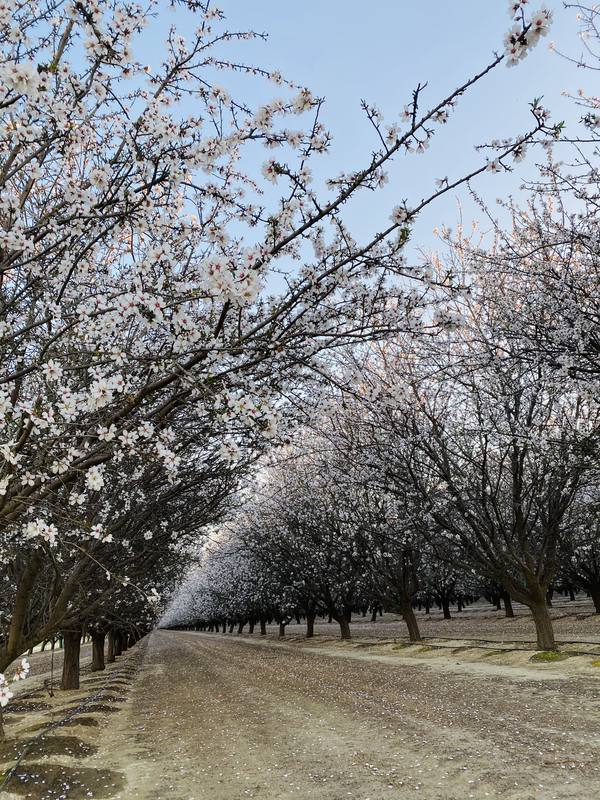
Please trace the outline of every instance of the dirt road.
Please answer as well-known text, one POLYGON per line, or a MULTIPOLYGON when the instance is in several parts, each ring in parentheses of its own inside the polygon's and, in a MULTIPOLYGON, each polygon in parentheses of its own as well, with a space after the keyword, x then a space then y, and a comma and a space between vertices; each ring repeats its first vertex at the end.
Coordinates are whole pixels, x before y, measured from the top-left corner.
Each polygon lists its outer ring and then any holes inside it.
POLYGON ((401 800, 420 797, 426 800, 464 800, 468 798, 553 799, 597 797, 600 784, 600 729, 599 680, 582 676, 548 680, 532 670, 532 679, 517 681, 491 674, 441 671, 434 665, 391 665, 367 659, 355 660, 297 649, 253 645, 236 638, 164 631, 152 634, 142 668, 135 681, 125 708, 103 733, 97 755, 87 761, 89 767, 95 759, 125 777, 128 789, 110 796, 131 800, 241 800, 245 798, 312 800, 401 800))

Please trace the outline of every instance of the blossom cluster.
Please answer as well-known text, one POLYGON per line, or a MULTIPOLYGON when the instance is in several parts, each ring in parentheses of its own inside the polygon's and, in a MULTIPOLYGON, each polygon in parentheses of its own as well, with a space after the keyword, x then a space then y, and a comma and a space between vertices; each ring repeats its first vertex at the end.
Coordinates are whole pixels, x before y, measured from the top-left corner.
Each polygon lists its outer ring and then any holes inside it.
MULTIPOLYGON (((0 673, 0 708, 6 706, 10 700, 15 695, 10 690, 10 685, 4 674, 0 673)), ((30 666, 27 658, 23 658, 18 665, 12 679, 13 682, 26 679, 30 670, 30 666)))
POLYGON ((504 41, 507 66, 514 66, 526 57, 537 44, 541 37, 545 37, 549 32, 553 16, 552 11, 544 7, 528 16, 524 13, 529 0, 512 0, 509 4, 509 12, 515 22, 506 34, 504 41))

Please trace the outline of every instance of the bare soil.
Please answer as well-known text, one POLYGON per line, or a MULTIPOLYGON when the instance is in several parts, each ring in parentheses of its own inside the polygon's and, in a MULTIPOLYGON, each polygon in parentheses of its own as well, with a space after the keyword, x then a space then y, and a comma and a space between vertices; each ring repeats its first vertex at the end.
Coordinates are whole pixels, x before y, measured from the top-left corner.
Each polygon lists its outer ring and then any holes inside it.
MULTIPOLYGON (((509 800, 559 800, 596 798, 600 782, 600 669, 594 666, 596 648, 554 663, 532 663, 533 651, 520 645, 476 646, 466 640, 430 639, 426 645, 408 646, 398 637, 376 636, 365 627, 363 635, 348 643, 321 635, 310 642, 295 635, 278 642, 274 634, 263 637, 157 631, 133 650, 131 670, 125 656, 120 666, 127 674, 86 674, 77 702, 104 687, 105 694, 81 710, 81 719, 96 719, 99 725, 69 725, 49 733, 47 753, 41 747, 20 765, 19 785, 10 784, 8 798, 113 798, 120 800, 236 800, 252 797, 264 800, 409 800, 461 800, 487 798, 509 800), (92 711, 95 704, 111 711, 92 711)), ((20 739, 27 734, 48 712, 23 712, 20 739)), ((71 693, 62 693, 62 707, 53 710, 54 718, 75 706, 71 693)))
MULTIPOLYGON (((90 673, 89 647, 84 650, 80 690, 62 692, 56 685, 61 675, 58 668, 53 694, 49 694, 49 654, 32 654, 32 677, 18 686, 14 700, 5 708, 4 721, 7 741, 0 745, 0 795, 8 799, 24 797, 34 800, 101 798, 110 798, 125 787, 125 776, 118 772, 88 763, 98 752, 103 733, 109 725, 110 715, 119 713, 143 653, 143 645, 121 657, 103 673, 90 673)), ((62 663, 62 653, 55 651, 55 671, 62 663)))

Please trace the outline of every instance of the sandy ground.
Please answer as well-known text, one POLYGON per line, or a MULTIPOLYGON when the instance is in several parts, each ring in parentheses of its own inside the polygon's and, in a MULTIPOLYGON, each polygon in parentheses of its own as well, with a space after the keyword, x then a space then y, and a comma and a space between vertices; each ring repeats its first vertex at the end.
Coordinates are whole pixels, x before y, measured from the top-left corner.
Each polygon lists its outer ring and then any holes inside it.
MULTIPOLYGON (((48 646, 44 652, 36 651, 30 655, 26 655, 30 663, 32 674, 37 677, 41 675, 49 676, 52 666, 54 673, 54 678, 59 681, 62 669, 64 651, 59 649, 57 644, 54 651, 54 659, 52 656, 52 652, 48 646)), ((85 667, 91 660, 91 652, 92 648, 91 644, 88 643, 81 645, 80 660, 81 667, 85 667)), ((10 676, 13 670, 13 668, 20 659, 16 659, 18 660, 6 670, 6 674, 10 676)))
POLYGON ((48 684, 49 654, 34 654, 31 658, 31 678, 13 687, 16 696, 3 711, 6 742, 0 745, 0 796, 8 800, 24 797, 34 800, 99 798, 112 796, 125 785, 123 775, 98 765, 88 766, 89 758, 99 752, 98 744, 110 724, 112 716, 121 712, 144 652, 143 642, 107 666, 106 672, 91 673, 89 646, 83 647, 80 690, 62 692, 58 687, 63 654, 55 652, 55 688, 51 696, 48 684))
POLYGON ((457 672, 448 671, 439 657, 413 663, 396 651, 375 659, 371 654, 320 643, 308 648, 298 644, 252 643, 242 638, 159 631, 151 636, 146 658, 127 705, 100 749, 103 764, 125 775, 128 788, 116 798, 168 798, 172 800, 239 800, 243 798, 322 800, 376 800, 421 797, 431 800, 462 800, 466 798, 555 799, 596 797, 600 784, 599 681, 596 676, 568 672, 563 664, 522 667, 499 676, 492 663, 479 672, 463 662, 457 672))
MULTIPOLYGON (((96 692, 106 693, 66 727, 53 732, 22 767, 24 775, 42 775, 19 786, 9 797, 139 800, 241 800, 247 798, 309 800, 459 800, 487 798, 510 800, 586 800, 597 797, 600 784, 600 672, 592 655, 574 656, 553 664, 532 664, 530 650, 468 648, 444 641, 416 647, 379 639, 342 643, 321 636, 310 642, 292 637, 281 643, 273 637, 249 637, 157 631, 118 661, 112 674, 84 674, 81 692, 73 699, 61 696, 62 708, 52 707, 53 719, 96 692), (61 782, 54 779, 58 764, 66 771, 61 782)), ((25 713, 18 729, 30 731, 47 712, 25 713)))

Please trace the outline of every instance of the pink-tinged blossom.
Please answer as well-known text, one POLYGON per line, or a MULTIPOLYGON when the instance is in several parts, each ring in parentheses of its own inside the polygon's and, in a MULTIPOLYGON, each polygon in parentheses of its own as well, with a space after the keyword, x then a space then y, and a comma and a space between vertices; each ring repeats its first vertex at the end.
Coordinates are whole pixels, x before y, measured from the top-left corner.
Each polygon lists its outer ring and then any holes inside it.
POLYGON ((98 491, 104 487, 104 480, 102 467, 98 466, 92 466, 86 473, 86 487, 91 491, 98 491))

